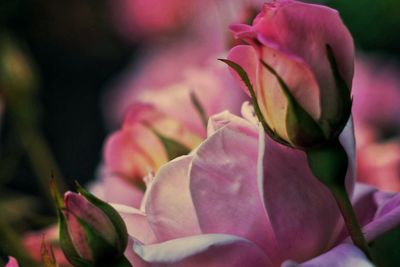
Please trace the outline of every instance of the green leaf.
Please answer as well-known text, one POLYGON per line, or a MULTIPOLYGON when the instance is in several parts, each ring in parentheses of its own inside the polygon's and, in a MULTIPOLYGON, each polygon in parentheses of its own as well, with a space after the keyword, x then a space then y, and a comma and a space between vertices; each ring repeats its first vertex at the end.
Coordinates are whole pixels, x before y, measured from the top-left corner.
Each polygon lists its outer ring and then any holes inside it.
POLYGON ((279 137, 268 125, 266 121, 258 104, 255 92, 250 80, 248 77, 247 73, 245 71, 241 66, 234 62, 226 59, 217 59, 223 62, 233 69, 239 76, 241 78, 245 85, 248 89, 252 99, 253 107, 254 105, 254 110, 258 119, 261 123, 265 131, 271 138, 280 143, 286 145, 290 146, 290 144, 284 140, 279 137))
POLYGON ((321 143, 325 140, 323 131, 315 120, 310 116, 308 112, 303 109, 299 104, 291 92, 289 88, 280 75, 268 64, 262 60, 260 60, 261 64, 273 75, 274 75, 280 85, 281 88, 288 101, 287 119, 286 124, 289 138, 293 145, 299 148, 305 148, 317 145, 321 143))
POLYGON ((180 156, 189 154, 191 150, 189 148, 182 144, 174 140, 163 135, 157 131, 153 128, 150 130, 152 130, 162 143, 167 153, 168 159, 168 160, 172 160, 180 156))
POLYGON ((124 251, 127 245, 128 239, 128 235, 126 226, 123 220, 119 214, 112 206, 96 197, 92 194, 86 190, 77 183, 77 191, 82 195, 92 204, 103 211, 107 216, 113 225, 116 231, 118 238, 118 247, 119 251, 124 251))
POLYGON ((204 127, 207 128, 208 119, 205 111, 202 105, 201 104, 200 100, 199 100, 194 92, 190 92, 190 97, 191 101, 199 115, 202 121, 204 127))
POLYGON ((324 121, 321 122, 323 126, 327 124, 329 125, 329 129, 325 129, 325 131, 331 132, 330 138, 336 138, 341 133, 347 122, 351 113, 352 104, 351 91, 344 80, 339 71, 337 63, 331 46, 328 43, 326 46, 328 59, 335 79, 336 87, 338 90, 339 95, 339 99, 337 105, 339 105, 338 109, 340 112, 335 120, 331 119, 331 121, 324 122, 324 121))

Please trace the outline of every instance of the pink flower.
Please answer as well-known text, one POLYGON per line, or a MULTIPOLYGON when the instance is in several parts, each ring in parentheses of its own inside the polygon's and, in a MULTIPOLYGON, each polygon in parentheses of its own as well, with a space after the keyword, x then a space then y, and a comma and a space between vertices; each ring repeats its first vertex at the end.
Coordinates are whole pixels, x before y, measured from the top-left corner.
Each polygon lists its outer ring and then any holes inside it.
POLYGON ((243 15, 251 8, 259 8, 264 1, 262 0, 221 0, 217 1, 209 0, 166 0, 162 1, 152 0, 115 0, 109 1, 111 19, 117 30, 127 41, 137 41, 144 40, 153 42, 165 41, 169 41, 179 35, 185 35, 202 36, 202 42, 221 41, 221 37, 226 38, 227 36, 223 33, 229 24, 235 22, 243 22, 248 18, 243 15))
MULTIPOLYGON (((133 245, 129 261, 136 266, 183 266, 187 267, 202 266, 244 266, 248 267, 277 266, 285 262, 286 266, 296 266, 294 262, 310 261, 303 266, 352 266, 363 263, 370 266, 365 256, 355 247, 351 245, 338 209, 328 190, 314 178, 308 167, 304 153, 281 145, 264 137, 264 132, 259 130, 254 124, 225 112, 211 118, 208 128, 209 136, 192 154, 178 158, 168 163, 161 168, 146 192, 142 210, 127 207, 119 209, 126 222, 133 245)), ((400 224, 399 195, 386 195, 366 186, 357 185, 352 199, 367 239, 371 241, 381 234, 400 224)), ((354 143, 351 124, 347 126, 340 137, 341 143, 345 147, 350 159, 350 164, 346 179, 349 194, 354 186, 354 143)), ((244 108, 244 113, 251 121, 255 120, 249 111, 244 108)))
MULTIPOLYGON (((203 1, 189 0, 185 1, 177 0, 166 0, 162 1, 154 0, 113 0, 115 1, 110 1, 111 13, 112 18, 117 28, 123 34, 128 38, 131 39, 135 37, 149 37, 156 38, 163 34, 183 28, 191 21, 203 4, 200 3, 203 1)), ((207 2, 210 0, 206 0, 202 2, 207 2)))
POLYGON ((356 61, 356 67, 353 85, 353 113, 355 125, 355 132, 357 140, 357 156, 359 178, 361 182, 365 182, 387 191, 400 191, 400 142, 397 140, 400 135, 400 108, 398 101, 400 98, 400 81, 397 68, 381 60, 367 58, 363 56, 356 61))
POLYGON ((186 154, 200 143, 206 136, 206 129, 205 124, 208 117, 225 109, 238 113, 245 96, 240 90, 231 90, 235 83, 227 70, 215 59, 203 59, 202 65, 192 58, 187 57, 187 52, 184 48, 179 56, 174 48, 170 53, 161 53, 164 57, 151 58, 133 81, 129 78, 121 87, 120 93, 108 98, 118 105, 110 110, 114 112, 114 117, 119 117, 122 113, 126 113, 122 129, 111 135, 107 140, 104 151, 105 168, 111 173, 133 183, 142 183, 142 178, 150 172, 155 172, 171 158, 164 144, 156 132, 169 139, 187 148, 186 154), (202 113, 196 105, 196 100, 201 107, 202 113), (173 59, 174 64, 170 65, 173 59))
POLYGON ((337 11, 324 6, 310 4, 289 0, 267 1, 261 13, 254 20, 252 26, 242 24, 232 25, 231 28, 236 37, 251 45, 238 45, 231 50, 228 58, 242 67, 246 72, 254 89, 258 104, 267 124, 280 139, 296 147, 302 147, 314 144, 321 138, 330 139, 337 136, 348 119, 351 105, 350 92, 353 77, 354 59, 354 49, 352 37, 338 15, 337 11), (309 124, 305 125, 303 117, 299 118, 299 113, 293 102, 289 100, 288 94, 293 96, 295 104, 300 106, 323 132, 323 134, 310 129, 309 124))
POLYGON ((26 250, 33 259, 34 260, 39 263, 43 263, 41 251, 42 243, 44 239, 51 245, 54 252, 55 259, 57 263, 61 266, 71 266, 65 257, 60 247, 58 240, 59 237, 58 232, 58 227, 55 225, 40 231, 30 232, 24 235, 23 242, 26 250))
MULTIPOLYGON (((104 155, 106 168, 113 174, 133 183, 142 183, 142 180, 148 173, 157 171, 164 163, 171 159, 170 151, 165 143, 164 139, 167 138, 173 142, 179 143, 179 148, 183 150, 180 155, 186 154, 201 142, 201 137, 195 133, 195 129, 191 129, 172 117, 156 109, 155 106, 149 104, 135 103, 127 114, 122 129, 116 132, 109 137, 105 146, 104 155)), ((159 100, 169 104, 167 96, 160 95, 159 100)), ((174 105, 179 105, 180 101, 176 101, 174 105)), ((187 124, 191 124, 189 120, 187 124)))
POLYGON ((10 256, 9 259, 8 263, 4 266, 6 267, 19 267, 19 265, 16 259, 15 258, 10 256))

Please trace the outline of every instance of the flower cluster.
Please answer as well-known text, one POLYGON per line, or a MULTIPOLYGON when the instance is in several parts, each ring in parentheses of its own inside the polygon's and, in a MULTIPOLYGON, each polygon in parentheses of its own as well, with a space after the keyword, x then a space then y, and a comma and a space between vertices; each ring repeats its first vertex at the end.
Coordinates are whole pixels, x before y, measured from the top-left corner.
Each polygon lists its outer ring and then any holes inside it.
MULTIPOLYGON (((361 172, 357 174, 356 146, 352 113, 352 90, 359 88, 358 79, 353 85, 354 63, 354 46, 352 37, 336 10, 323 6, 292 0, 252 1, 220 2, 231 6, 232 14, 225 14, 222 31, 208 15, 215 11, 215 1, 167 1, 157 4, 152 1, 130 1, 118 0, 115 9, 117 27, 128 22, 135 26, 135 38, 149 39, 154 34, 162 45, 164 37, 182 31, 185 37, 173 44, 151 47, 144 60, 113 84, 114 90, 106 96, 109 126, 122 125, 106 139, 98 180, 88 186, 90 193, 78 186, 79 193, 66 192, 63 200, 54 192, 58 208, 60 248, 55 247, 57 262, 77 266, 131 266, 140 267, 161 266, 188 267, 206 266, 225 267, 294 267, 387 266, 385 251, 392 246, 388 241, 382 245, 381 238, 400 228, 400 194, 382 192, 372 186, 358 182, 370 180, 365 155, 361 155, 361 172), (225 25, 230 23, 234 38, 225 36, 225 25), (250 25, 246 24, 253 18, 254 8, 259 12, 250 25), (61 248, 66 258, 58 257, 61 248), (202 39, 204 46, 196 44, 202 39)), ((354 97, 356 125, 362 127, 361 116, 369 117, 354 97)), ((17 266, 15 259, 11 257, 7 266, 17 266)), ((37 244, 37 236, 31 237, 29 244, 37 244)), ((370 140, 359 131, 357 138, 370 140)), ((126 28, 123 34, 130 35, 131 28, 126 28)))

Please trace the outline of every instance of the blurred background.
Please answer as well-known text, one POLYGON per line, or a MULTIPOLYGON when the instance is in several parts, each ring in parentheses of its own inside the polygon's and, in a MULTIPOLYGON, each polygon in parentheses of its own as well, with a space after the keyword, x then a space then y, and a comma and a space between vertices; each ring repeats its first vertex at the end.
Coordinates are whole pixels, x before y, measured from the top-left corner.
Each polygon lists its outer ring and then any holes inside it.
MULTIPOLYGON (((153 14, 139 11, 144 5, 132 4, 138 0, 73 0, 65 1, 43 0, 15 0, 11 1, 0 1, 0 265, 13 250, 13 245, 3 241, 14 235, 41 228, 55 222, 54 211, 47 192, 46 184, 52 174, 59 180, 60 188, 72 188, 75 180, 85 184, 96 177, 96 172, 102 157, 103 142, 107 134, 119 127, 119 119, 110 119, 109 110, 116 107, 111 105, 108 97, 116 81, 128 69, 135 71, 140 68, 138 64, 144 51, 148 51, 149 46, 162 46, 179 37, 186 21, 182 17, 182 6, 179 13, 168 14, 174 18, 170 27, 166 23, 151 25, 153 14)), ((396 0, 333 0, 319 2, 338 9, 345 23, 353 34, 360 58, 367 62, 374 62, 373 67, 365 67, 371 76, 375 74, 385 81, 393 79, 395 90, 400 91, 400 84, 397 79, 400 75, 398 64, 400 59, 400 15, 400 2, 396 0), (381 75, 382 67, 392 73, 391 78, 381 75)), ((385 128, 377 139, 398 139, 398 132, 372 119, 374 126, 385 128)), ((222 15, 226 1, 221 0, 217 8, 222 15)), ((400 167, 397 161, 395 167, 397 178, 400 167)), ((398 106, 400 99, 391 99, 394 103, 398 106)), ((160 7, 163 15, 166 7, 160 7)), ((377 81, 376 89, 382 85, 377 81)), ((361 140, 370 138, 362 135, 361 140)), ((192 14, 197 15, 197 8, 192 14)), ((393 153, 398 156, 398 149, 393 153)), ((370 85, 372 81, 364 84, 370 85)))

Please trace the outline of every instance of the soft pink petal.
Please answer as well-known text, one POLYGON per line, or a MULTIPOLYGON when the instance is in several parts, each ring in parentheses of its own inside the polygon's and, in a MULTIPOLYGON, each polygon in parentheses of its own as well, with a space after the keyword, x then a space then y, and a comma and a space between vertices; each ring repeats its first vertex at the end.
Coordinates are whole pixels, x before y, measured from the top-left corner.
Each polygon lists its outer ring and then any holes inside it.
POLYGON ((258 245, 269 255, 275 258, 279 257, 276 248, 272 231, 258 193, 257 176, 258 136, 257 128, 246 121, 239 122, 233 121, 217 131, 202 144, 195 153, 190 174, 191 180, 190 185, 194 204, 198 216, 201 229, 203 233, 219 233, 236 235, 248 239, 258 245))
POLYGON ((161 168, 154 179, 147 198, 147 202, 145 206, 145 211, 152 228, 159 242, 180 237, 201 233, 199 228, 196 214, 193 205, 189 187, 189 170, 192 159, 192 156, 183 156, 168 163, 161 168))
POLYGON ((219 234, 210 234, 206 235, 201 235, 193 236, 172 240, 166 242, 153 245, 144 246, 136 242, 134 248, 135 252, 141 256, 146 261, 155 267, 161 266, 186 267, 244 267, 242 266, 251 267, 270 266, 271 264, 268 258, 260 248, 250 241, 236 236, 219 234))
POLYGON ((139 188, 132 184, 127 182, 126 180, 114 174, 108 170, 103 166, 100 171, 99 178, 88 186, 90 192, 99 198, 105 201, 110 202, 127 205, 134 207, 139 208, 144 194, 139 188))
POLYGON ((151 244, 157 241, 157 239, 147 219, 147 215, 143 212, 137 209, 128 206, 117 204, 111 204, 118 212, 124 221, 127 228, 128 234, 131 238, 139 241, 144 244, 151 244))
POLYGON ((299 264, 292 261, 287 261, 283 263, 282 267, 319 267, 323 266, 336 267, 372 267, 374 266, 358 248, 350 244, 342 244, 338 246, 319 256, 306 262, 299 264))

